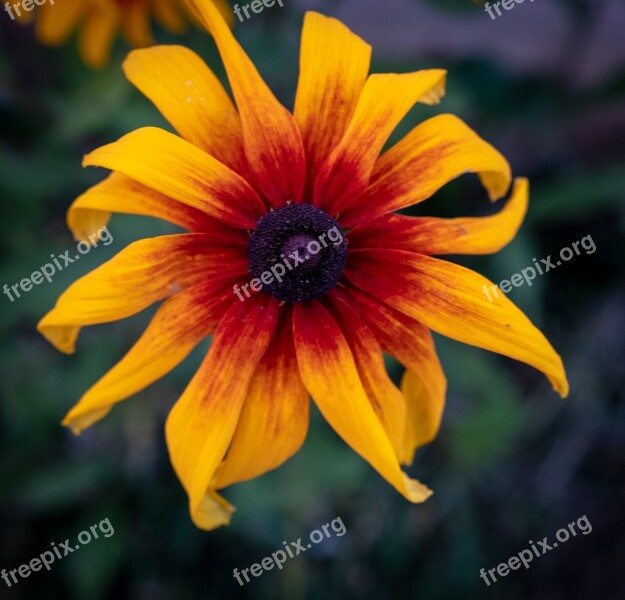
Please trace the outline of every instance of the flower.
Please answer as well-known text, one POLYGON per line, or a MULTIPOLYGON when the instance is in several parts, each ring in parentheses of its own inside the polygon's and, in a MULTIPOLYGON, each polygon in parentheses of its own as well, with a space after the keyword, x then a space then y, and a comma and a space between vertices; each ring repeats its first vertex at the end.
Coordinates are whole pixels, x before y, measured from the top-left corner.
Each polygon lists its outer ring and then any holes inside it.
POLYGON ((401 216, 392 212, 422 201, 450 180, 468 171, 478 173, 492 201, 504 196, 511 185, 510 168, 504 157, 453 115, 429 118, 380 156, 389 135, 415 102, 435 103, 441 98, 446 74, 440 70, 368 75, 371 48, 337 20, 312 12, 306 14, 302 36, 300 76, 293 115, 277 101, 213 5, 196 0, 197 15, 216 39, 237 107, 207 66, 190 50, 175 45, 133 51, 123 65, 127 78, 155 103, 180 136, 148 126, 88 154, 83 164, 113 170, 108 178, 78 198, 69 210, 68 224, 80 241, 108 221, 111 211, 163 217, 190 232, 136 241, 102 266, 70 286, 39 324, 39 331, 61 351, 72 353, 80 327, 127 317, 165 298, 139 341, 116 366, 85 393, 63 422, 77 434, 108 413, 114 404, 145 388, 180 363, 202 339, 213 334, 212 344, 200 368, 167 417, 166 436, 172 464, 187 493, 193 522, 205 530, 229 523, 233 508, 218 492, 229 485, 255 477, 282 464, 299 449, 307 433, 309 394, 334 430, 387 481, 411 502, 423 502, 432 491, 403 472, 399 465, 411 463, 415 449, 433 439, 439 429, 447 385, 429 330, 522 361, 543 372, 563 397, 569 389, 560 357, 524 314, 501 294, 490 303, 482 292, 485 277, 431 255, 493 253, 513 239, 528 207, 528 182, 516 179, 509 201, 497 215, 481 218, 436 219, 401 216), (266 282, 266 289, 239 300, 233 292, 330 231, 342 232, 312 260, 292 268, 282 281, 266 282), (391 382, 383 364, 383 349, 407 367, 400 390, 391 382))
MULTIPOLYGON (((34 14, 36 36, 41 43, 52 46, 61 45, 70 37, 75 28, 79 30, 78 41, 80 55, 87 66, 94 68, 103 67, 108 61, 116 30, 120 29, 125 40, 133 47, 152 46, 154 42, 150 25, 150 16, 154 17, 162 27, 172 33, 180 33, 184 31, 187 19, 192 18, 183 0, 56 0, 56 2, 47 1, 41 2, 35 13, 21 12, 18 20, 26 23, 32 20, 34 14)), ((226 18, 232 23, 233 18, 230 8, 225 0, 213 0, 226 18)))

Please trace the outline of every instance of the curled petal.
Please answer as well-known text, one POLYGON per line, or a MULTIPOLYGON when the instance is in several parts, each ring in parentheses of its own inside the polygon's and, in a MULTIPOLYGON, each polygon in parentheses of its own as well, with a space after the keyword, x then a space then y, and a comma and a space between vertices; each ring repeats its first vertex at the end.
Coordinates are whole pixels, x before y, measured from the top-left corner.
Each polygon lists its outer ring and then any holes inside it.
POLYGON ((353 227, 373 220, 380 216, 423 201, 450 181, 467 172, 478 173, 490 197, 494 201, 506 194, 511 182, 510 166, 504 157, 455 116, 446 114, 431 118, 416 127, 398 143, 382 155, 376 163, 368 189, 340 216, 343 226, 353 227))
POLYGON ((385 248, 410 251, 428 255, 461 254, 478 255, 495 253, 513 240, 521 225, 526 214, 528 205, 529 185, 526 179, 520 178, 515 181, 511 197, 500 212, 491 216, 473 218, 469 217, 449 219, 428 217, 411 217, 393 214, 386 215, 372 222, 355 228, 349 234, 350 248, 385 248))
POLYGON ((507 356, 532 366, 545 374, 556 391, 563 397, 568 394, 568 383, 561 359, 544 336, 516 306, 502 294, 492 294, 490 300, 485 292, 492 289, 494 284, 475 272, 449 262, 406 251, 380 249, 375 251, 367 250, 352 250, 346 274, 352 283, 377 298, 439 333, 453 339, 507 356))

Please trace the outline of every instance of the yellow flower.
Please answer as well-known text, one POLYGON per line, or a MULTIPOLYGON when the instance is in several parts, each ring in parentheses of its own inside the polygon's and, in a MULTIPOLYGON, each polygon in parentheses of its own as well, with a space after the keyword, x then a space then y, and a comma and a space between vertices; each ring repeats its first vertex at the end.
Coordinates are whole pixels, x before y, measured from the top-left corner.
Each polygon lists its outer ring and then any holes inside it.
MULTIPOLYGON (((164 28, 172 33, 181 33, 185 30, 187 21, 194 20, 183 0, 54 0, 44 0, 40 7, 35 7, 35 13, 21 11, 18 18, 23 22, 28 22, 34 18, 36 35, 40 42, 53 46, 63 44, 72 34, 74 30, 78 30, 78 44, 81 57, 86 64, 93 68, 101 67, 108 62, 116 31, 121 30, 122 37, 133 47, 146 47, 154 44, 150 21, 152 16, 164 28)), ((232 22, 232 12, 226 0, 213 0, 225 18, 232 22)))
POLYGON ((124 65, 126 76, 158 107, 180 136, 155 128, 142 128, 85 156, 84 165, 110 168, 114 173, 73 202, 67 220, 76 238, 84 241, 115 212, 148 215, 169 220, 191 232, 137 241, 70 287, 39 324, 39 331, 61 351, 73 353, 80 327, 125 318, 165 298, 146 331, 125 357, 84 395, 63 421, 77 434, 108 413, 114 404, 147 387, 179 364, 202 339, 213 334, 211 346, 199 370, 167 418, 166 436, 172 464, 188 495, 192 519, 199 528, 211 529, 229 522, 233 508, 217 491, 276 468, 297 451, 306 436, 310 395, 327 421, 354 451, 411 502, 423 502, 432 491, 403 472, 399 465, 411 463, 415 449, 436 436, 444 406, 446 382, 429 330, 524 362, 543 372, 557 391, 566 396, 568 386, 560 357, 527 317, 502 295, 489 302, 481 290, 488 281, 474 272, 431 255, 493 253, 513 239, 528 208, 528 182, 518 178, 502 211, 486 218, 433 219, 398 216, 392 212, 426 199, 447 182, 468 171, 478 173, 492 201, 506 195, 511 183, 510 168, 504 157, 453 115, 440 115, 425 121, 380 157, 388 137, 415 102, 436 103, 443 94, 444 70, 369 75, 371 48, 338 21, 313 12, 306 15, 303 30, 299 81, 293 115, 278 102, 211 3, 195 0, 198 16, 216 39, 237 106, 199 56, 179 45, 132 51, 124 65), (407 366, 400 391, 390 380, 384 366, 382 349, 407 366))

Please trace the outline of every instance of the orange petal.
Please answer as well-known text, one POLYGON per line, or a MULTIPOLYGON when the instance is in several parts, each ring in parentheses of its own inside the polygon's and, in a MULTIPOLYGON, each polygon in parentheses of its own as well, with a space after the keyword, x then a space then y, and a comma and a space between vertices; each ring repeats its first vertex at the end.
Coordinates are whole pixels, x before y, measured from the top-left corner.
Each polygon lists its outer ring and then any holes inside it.
POLYGON ((59 298, 55 306, 38 324, 38 331, 62 352, 71 353, 75 351, 75 343, 81 326, 114 321, 135 314, 152 304, 208 277, 226 272, 246 273, 247 263, 244 253, 226 248, 215 249, 208 234, 183 234, 165 236, 137 241, 127 247, 109 261, 72 284, 59 298))
POLYGON ((379 344, 372 332, 361 317, 354 309, 344 295, 330 292, 328 299, 328 303, 335 319, 341 326, 341 330, 347 341, 354 358, 362 385, 379 420, 385 430, 397 457, 401 461, 403 457, 404 434, 406 425, 406 404, 401 391, 393 384, 388 375, 379 344))
POLYGON ((73 2, 58 4, 52 4, 46 1, 38 11, 35 27, 36 36, 40 42, 49 45, 58 45, 65 42, 77 25, 86 7, 84 2, 73 2))
POLYGON ((171 33, 180 34, 184 32, 186 28, 186 25, 177 5, 170 0, 154 0, 154 14, 155 18, 162 27, 171 33))
POLYGON ((195 525, 203 529, 211 529, 228 523, 233 508, 215 493, 211 481, 224 456, 231 441, 254 373, 272 338, 278 319, 278 303, 272 296, 258 295, 243 303, 237 303, 225 314, 217 329, 207 356, 182 396, 173 407, 166 424, 166 437, 172 464, 189 497, 190 512, 195 525))
POLYGON ((509 164, 501 154, 476 134, 457 117, 445 114, 434 117, 420 124, 398 143, 380 157, 375 166, 368 189, 347 209, 341 218, 342 225, 352 227, 374 219, 382 215, 423 201, 451 180, 467 172, 478 173, 492 201, 504 196, 510 186, 511 176, 509 164))
POLYGON ((402 391, 405 397, 407 409, 406 426, 400 463, 407 464, 412 463, 415 450, 433 440, 438 432, 444 410, 447 385, 446 379, 435 349, 430 331, 420 323, 382 303, 352 286, 344 286, 341 293, 353 304, 372 330, 384 351, 394 357, 407 368, 402 383, 402 391))
POLYGON ((297 202, 301 200, 304 186, 306 165, 302 140, 293 116, 279 102, 265 83, 244 51, 235 39, 219 11, 212 3, 204 0, 189 0, 197 15, 214 37, 224 64, 240 115, 242 124, 246 155, 256 186, 273 205, 279 206, 290 200, 297 202))
POLYGON ((149 216, 166 220, 189 231, 211 233, 214 245, 247 245, 248 235, 243 230, 231 227, 210 217, 206 213, 174 200, 147 187, 120 173, 114 172, 105 179, 88 190, 74 201, 67 213, 67 222, 76 240, 88 241, 90 235, 107 225, 111 212, 149 216))
POLYGON ((101 3, 96 5, 92 5, 82 24, 79 35, 79 52, 86 65, 93 68, 100 68, 108 62, 115 34, 119 25, 120 17, 118 8, 112 3, 101 3))
POLYGON ((221 316, 232 301, 232 284, 235 279, 230 276, 200 282, 180 292, 163 303, 140 338, 122 359, 81 397, 79 401, 66 415, 63 424, 77 434, 108 414, 115 404, 142 390, 165 375, 182 362, 201 340, 211 334, 221 316))
POLYGON ((134 47, 141 47, 150 46, 155 44, 150 25, 150 14, 147 5, 136 2, 130 2, 123 6, 122 27, 122 32, 124 37, 129 44, 134 47))
POLYGON ((554 388, 563 397, 568 394, 568 384, 561 359, 543 335, 513 303, 500 293, 489 302, 486 293, 494 284, 471 270, 445 261, 406 251, 380 249, 375 251, 357 250, 351 252, 346 275, 356 286, 437 332, 456 340, 501 354, 528 364, 545 374, 554 388))
POLYGON ((314 12, 307 12, 304 20, 300 56, 300 73, 295 102, 294 116, 302 135, 308 165, 307 184, 311 191, 319 168, 343 136, 353 115, 369 71, 371 47, 353 33, 339 21, 314 12))
POLYGON ((361 381, 355 360, 348 344, 335 321, 318 301, 294 305, 294 337, 297 358, 302 379, 324 417, 340 436, 362 457, 366 460, 392 485, 411 502, 422 502, 431 495, 431 491, 419 482, 408 478, 401 470, 391 442, 373 408, 361 381))
POLYGON ((314 204, 332 215, 338 214, 365 192, 379 154, 391 133, 414 104, 419 101, 430 104, 438 102, 444 92, 445 70, 426 70, 408 74, 373 74, 367 79, 355 111, 344 136, 322 166, 315 184, 314 204))
POLYGON ((137 130, 122 137, 118 141, 99 148, 84 157, 83 166, 99 166, 118 171, 159 192, 236 227, 253 228, 259 218, 265 211, 264 205, 256 193, 245 180, 227 167, 203 151, 175 135, 157 128, 149 127, 137 130))
POLYGON ((245 177, 249 174, 244 153, 242 130, 239 116, 233 103, 218 79, 197 54, 182 46, 156 46, 131 52, 123 63, 125 75, 145 96, 149 98, 183 138, 202 149, 234 171, 245 177))
POLYGON ((490 254, 498 251, 515 238, 527 211, 529 185, 527 180, 520 178, 515 180, 511 197, 502 210, 496 214, 488 217, 448 219, 424 217, 411 217, 393 214, 383 216, 372 222, 352 229, 348 236, 351 249, 368 248, 386 248, 411 251, 429 255, 456 254, 490 254))
POLYGON ((237 482, 258 476, 281 465, 300 448, 306 436, 309 417, 309 395, 300 378, 293 345, 291 308, 287 304, 283 309, 275 336, 253 375, 237 427, 226 459, 216 473, 213 484, 217 490, 237 482))

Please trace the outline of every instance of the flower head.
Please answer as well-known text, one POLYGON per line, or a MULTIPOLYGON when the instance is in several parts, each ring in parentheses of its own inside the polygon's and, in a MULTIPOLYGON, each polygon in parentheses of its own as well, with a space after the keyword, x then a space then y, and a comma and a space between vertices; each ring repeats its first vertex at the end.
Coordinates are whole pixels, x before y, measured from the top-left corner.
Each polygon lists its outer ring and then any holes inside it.
MULTIPOLYGON (((95 68, 101 67, 108 62, 111 49, 117 30, 132 47, 146 47, 154 44, 150 21, 152 17, 165 29, 173 33, 180 33, 184 31, 189 20, 194 20, 183 0, 49 0, 37 3, 34 13, 21 11, 16 16, 22 22, 28 22, 34 18, 36 35, 40 42, 53 46, 63 44, 72 34, 74 30, 78 30, 78 44, 81 57, 88 66, 95 68)), ((232 21, 232 14, 225 0, 213 0, 226 18, 232 21)))
POLYGON ((389 150, 380 154, 391 132, 416 102, 435 103, 443 96, 444 70, 369 75, 370 47, 335 19, 307 12, 303 29, 299 81, 293 115, 277 101, 212 4, 196 0, 197 15, 214 37, 224 62, 236 105, 207 66, 192 52, 178 45, 132 51, 124 65, 126 75, 160 110, 180 135, 153 128, 140 129, 87 155, 83 164, 111 169, 111 176, 75 200, 67 219, 76 238, 84 240, 116 211, 165 218, 190 232, 136 241, 107 263, 73 284, 39 324, 39 331, 61 351, 73 352, 80 327, 127 317, 165 298, 143 335, 123 359, 82 397, 63 422, 78 433, 108 413, 114 404, 145 388, 180 363, 203 338, 213 334, 212 344, 200 368, 169 414, 165 432, 173 466, 188 495, 192 520, 206 530, 228 523, 233 509, 218 491, 279 466, 297 451, 306 436, 310 395, 334 431, 410 502, 422 502, 432 492, 402 471, 418 448, 436 436, 444 406, 446 383, 430 331, 522 361, 543 372, 556 390, 565 396, 568 386, 560 358, 537 328, 503 294, 489 302, 482 292, 485 277, 432 255, 493 253, 510 241, 523 221, 528 201, 528 181, 518 178, 502 211, 491 217, 444 219, 406 217, 392 212, 425 200, 450 180, 468 171, 478 173, 492 201, 506 195, 511 183, 510 168, 504 157, 453 115, 440 115, 425 121, 389 150), (397 358, 407 369, 399 390, 384 369, 382 350, 397 358))

